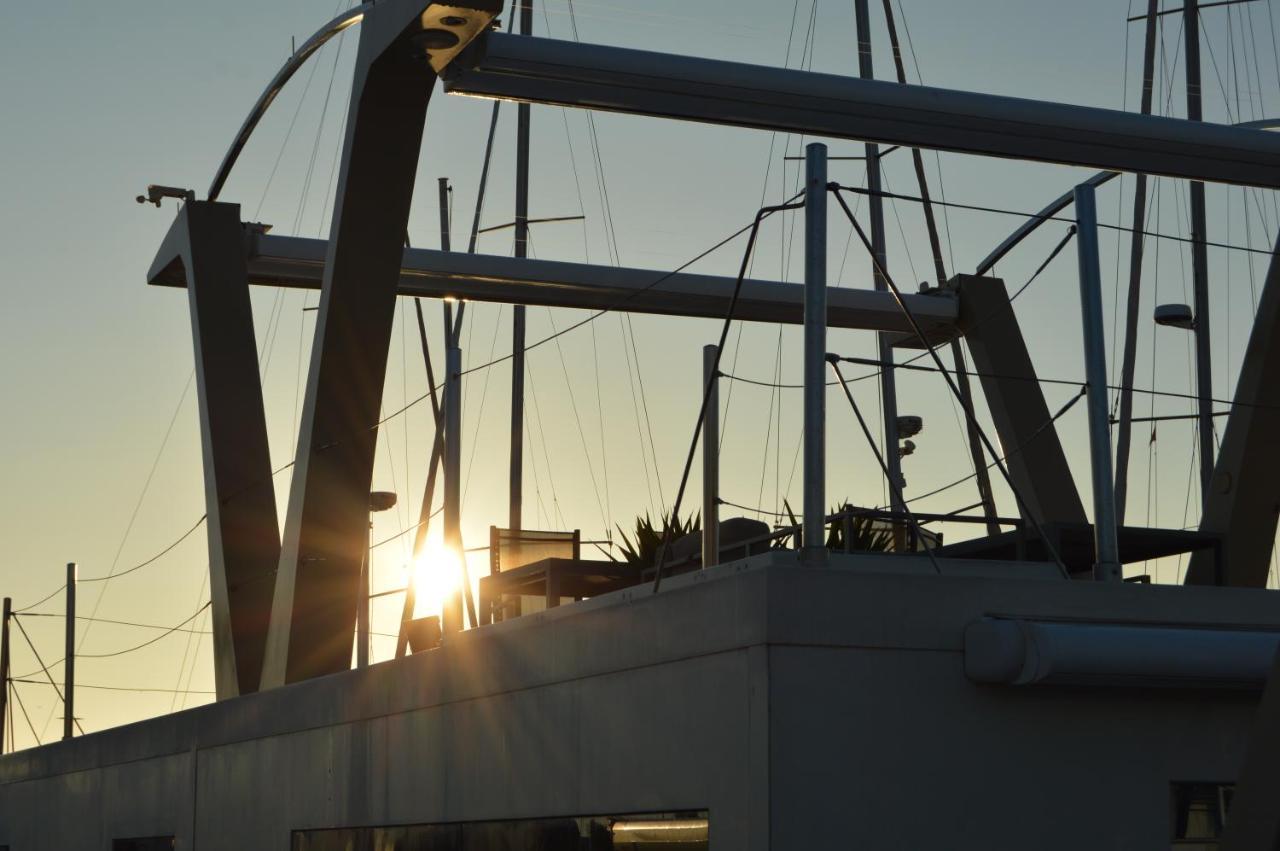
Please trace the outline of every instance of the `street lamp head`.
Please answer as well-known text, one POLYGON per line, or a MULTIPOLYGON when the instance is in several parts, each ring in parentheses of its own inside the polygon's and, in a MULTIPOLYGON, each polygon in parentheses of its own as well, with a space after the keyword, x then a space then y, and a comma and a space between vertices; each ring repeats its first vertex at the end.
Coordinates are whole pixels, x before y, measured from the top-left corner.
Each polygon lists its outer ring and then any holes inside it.
POLYGON ((370 493, 369 504, 370 513, 375 513, 385 511, 394 507, 397 503, 397 494, 393 492, 378 491, 370 493))
POLYGON ((1188 330, 1193 329, 1195 324, 1192 310, 1190 306, 1183 304, 1164 304, 1156 307, 1154 317, 1156 324, 1169 327, 1173 327, 1188 330))

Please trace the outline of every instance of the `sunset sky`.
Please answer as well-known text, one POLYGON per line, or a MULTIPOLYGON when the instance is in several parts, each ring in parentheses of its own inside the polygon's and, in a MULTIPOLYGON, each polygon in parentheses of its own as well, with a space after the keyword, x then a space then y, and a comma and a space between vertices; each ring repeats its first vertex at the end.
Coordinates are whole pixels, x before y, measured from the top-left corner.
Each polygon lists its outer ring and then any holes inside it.
MULTIPOLYGON (((133 203, 149 182, 194 188, 201 197, 249 106, 298 42, 347 5, 327 0, 78 3, 46 0, 0 30, 0 162, 0 275, 3 281, 0 446, 0 593, 22 609, 55 591, 70 560, 89 581, 149 560, 191 530, 205 510, 186 293, 145 286, 144 274, 176 210, 133 203)), ((720 330, 713 321, 610 313, 528 354, 525 525, 603 539, 672 504, 697 412, 702 349, 720 330)), ((586 113, 534 107, 531 216, 585 216, 587 221, 534 226, 531 251, 537 257, 672 270, 750 221, 756 209, 797 191, 803 138, 598 113, 592 134, 586 113)), ((1137 110, 1142 32, 1124 3, 900 0, 911 80, 937 86, 1137 110)), ((100 620, 172 627, 208 601, 206 536, 201 526, 161 558, 130 575, 81 587, 79 639, 77 714, 87 732, 209 701, 213 682, 207 612, 140 651, 100 658, 159 636, 160 631, 100 620)), ((857 67, 852 4, 806 0, 793 4, 535 0, 536 34, 604 43, 850 75, 857 67)), ((282 234, 324 236, 358 29, 328 45, 285 89, 254 137, 221 198, 282 234)), ((1210 250, 1215 397, 1230 398, 1280 216, 1275 193, 1209 186, 1210 238, 1257 251, 1210 250)), ((722 389, 723 498, 777 512, 786 497, 799 510, 799 391, 728 382, 722 389)), ((1275 2, 1204 11, 1205 118, 1223 122, 1280 116, 1275 2)), ((454 243, 466 245, 491 103, 436 92, 431 103, 410 230, 414 245, 438 246, 437 177, 453 180, 454 243)), ((463 533, 467 547, 486 544, 489 524, 505 524, 510 365, 506 362, 469 374, 464 390, 463 533)), ((253 293, 274 468, 291 461, 318 294, 256 288, 253 293)), ((375 592, 404 586, 413 533, 392 538, 416 523, 433 433, 429 405, 416 404, 381 430, 373 488, 400 493, 400 506, 376 518, 375 592)), ((1193 421, 1135 426, 1129 509, 1131 524, 1184 528, 1198 522, 1193 421)), ((935 198, 1034 212, 1092 171, 929 152, 925 157, 935 198)), ((1190 257, 1184 242, 1148 242, 1137 386, 1193 394, 1189 333, 1153 327, 1154 304, 1190 301, 1190 257)), ((1018 314, 1041 377, 1081 380, 1083 369, 1074 244, 1018 299, 1018 314)), ((899 374, 900 413, 923 415, 926 425, 904 467, 910 498, 971 473, 959 415, 938 375, 899 374)), ((883 480, 843 397, 832 392, 828 409, 828 503, 886 504, 883 480)), ((800 382, 800 327, 747 324, 731 330, 725 371, 786 385, 800 382)), ((947 268, 966 273, 1021 221, 1018 217, 951 210, 943 218, 947 268)), ((890 270, 906 290, 934 277, 919 208, 905 203, 886 207, 890 270)), ((426 383, 411 302, 397 312, 383 407, 388 414, 424 394, 426 383)), ((801 279, 801 216, 771 219, 752 263, 755 278, 801 279)), ((510 307, 471 305, 463 335, 464 370, 510 352, 510 307)), ((504 106, 482 225, 512 220, 515 108, 504 106)), ((831 286, 870 288, 870 262, 833 208, 830 237, 831 286)), ((1157 110, 1183 115, 1180 17, 1165 17, 1157 110)), ((1104 230, 1101 241, 1106 324, 1115 326, 1127 277, 1128 236, 1104 230)), ((1066 223, 1050 223, 997 267, 1011 291, 1021 286, 1067 231, 1066 223)), ((19 617, 46 663, 63 656, 61 595, 19 617)), ((59 735, 61 709, 47 684, 16 685, 36 732, 46 741, 59 735)), ((1186 185, 1160 180, 1150 229, 1186 234, 1186 185)), ((1090 503, 1083 403, 1059 423, 1083 500, 1090 503)), ((1125 224, 1132 208, 1130 177, 1099 191, 1100 219, 1125 224)), ((529 308, 530 343, 585 317, 581 312, 529 308)), ((739 238, 692 267, 695 272, 734 275, 746 243, 739 238)), ((876 341, 870 332, 831 331, 830 351, 872 358, 876 341)), ((1172 396, 1137 396, 1136 415, 1190 413, 1194 402, 1172 396)), ((943 513, 978 502, 971 482, 916 504, 943 513)), ((916 193, 909 155, 885 159, 887 189, 916 193)), ((872 3, 877 75, 893 74, 879 3, 872 3)), ((35 681, 40 664, 15 633, 13 675, 35 681)), ((394 633, 401 600, 388 596, 374 608, 374 631, 394 633)), ((426 303, 437 372, 442 374, 438 302, 426 303)), ((481 237, 482 253, 511 254, 511 230, 481 237)), ((862 163, 832 162, 831 179, 860 185, 862 163)), ((1078 386, 1045 386, 1050 411, 1077 395, 1078 386)), ((878 414, 877 382, 856 383, 858 402, 878 414)), ((1157 581, 1178 581, 1178 563, 1152 565, 1157 581)), ((861 144, 830 141, 832 157, 862 154, 861 144)), ((995 482, 1002 514, 1017 513, 1007 487, 995 482)), ((394 639, 375 637, 374 660, 389 657, 394 639)), ((34 742, 18 713, 16 744, 34 742)), ((282 510, 290 477, 276 480, 282 510)), ((975 533, 950 525, 947 541, 975 533)))

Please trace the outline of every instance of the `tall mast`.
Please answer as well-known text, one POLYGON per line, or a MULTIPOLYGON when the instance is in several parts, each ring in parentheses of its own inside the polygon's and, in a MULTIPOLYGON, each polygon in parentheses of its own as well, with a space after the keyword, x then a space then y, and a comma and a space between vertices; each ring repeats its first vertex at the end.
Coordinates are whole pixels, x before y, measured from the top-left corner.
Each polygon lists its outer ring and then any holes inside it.
MULTIPOLYGON (((896 376, 892 364, 894 354, 889 334, 877 333, 879 359, 881 363, 880 378, 883 403, 884 454, 891 482, 889 483, 890 503, 894 512, 904 512, 905 505, 899 495, 904 484, 901 472, 897 419, 896 376)), ((887 269, 883 204, 878 144, 868 143, 865 147, 871 238, 874 256, 872 264, 874 287, 878 292, 888 290, 881 270, 887 269)), ((874 71, 867 0, 856 0, 855 7, 858 46, 859 76, 868 79, 874 78, 874 71)))
MULTIPOLYGON (((1201 485, 1202 507, 1209 492, 1214 464, 1210 330, 1205 193, 1203 181, 1192 181, 1190 186, 1194 303, 1201 485)), ((1184 7, 1184 21, 1186 65, 1187 118, 1192 121, 1202 121, 1199 10, 1198 0, 1187 0, 1184 7)))
MULTIPOLYGON (((524 305, 515 305, 513 313, 512 399, 511 403, 509 528, 516 531, 522 527, 523 422, 524 394, 526 309, 524 305)), ((517 144, 515 218, 515 256, 520 259, 528 256, 528 204, 530 149, 530 104, 522 102, 517 106, 517 144)), ((519 35, 529 36, 532 32, 533 15, 532 0, 520 0, 519 35)))
MULTIPOLYGON (((982 450, 975 416, 966 416, 969 447, 981 504, 987 521, 987 530, 990 535, 1000 534, 1000 526, 995 522, 996 512, 988 470, 982 450)), ((911 151, 934 263, 938 286, 944 286, 949 279, 942 256, 942 250, 920 148, 913 147, 911 151)), ((973 413, 972 392, 963 350, 958 339, 953 338, 950 343, 958 387, 963 405, 973 413)), ((894 17, 890 0, 882 0, 898 83, 906 85, 907 79, 894 17)))
MULTIPOLYGON (((1140 292, 1145 222, 1147 177, 1143 172, 1136 175, 1131 239, 1130 272, 1122 367, 1119 419, 1116 449, 1115 498, 1117 525, 1124 525, 1127 490, 1127 472, 1131 440, 1133 385, 1136 358, 1138 313, 1140 308, 1140 292)), ((1158 0, 1148 0, 1145 34, 1141 113, 1145 115, 1150 114, 1152 109, 1158 0)))

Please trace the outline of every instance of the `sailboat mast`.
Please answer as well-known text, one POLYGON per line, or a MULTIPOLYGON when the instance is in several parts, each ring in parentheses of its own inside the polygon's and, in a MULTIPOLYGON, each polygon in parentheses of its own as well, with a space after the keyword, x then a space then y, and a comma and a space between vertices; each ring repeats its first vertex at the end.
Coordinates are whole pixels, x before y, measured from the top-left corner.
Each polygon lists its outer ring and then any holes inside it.
MULTIPOLYGON (((515 305, 513 314, 511 430, 510 437, 510 477, 509 528, 516 531, 522 528, 523 429, 525 361, 526 309, 525 305, 515 305)), ((515 257, 522 258, 528 257, 528 206, 530 147, 530 104, 521 102, 517 108, 517 146, 515 212, 515 257)), ((519 35, 532 35, 533 15, 532 0, 520 0, 519 35)))
MULTIPOLYGON (((1204 182, 1192 180, 1190 188, 1195 331, 1202 506, 1208 496, 1214 467, 1214 431, 1212 409, 1212 388, 1206 218, 1204 182)), ((1187 118, 1192 121, 1202 121, 1199 8, 1198 0, 1187 0, 1184 7, 1184 22, 1186 66, 1187 118)))
MULTIPOLYGON (((904 511, 905 505, 899 495, 904 484, 901 472, 897 419, 896 376, 892 366, 894 353, 888 334, 878 333, 879 359, 882 363, 880 378, 883 403, 884 454, 891 481, 889 487, 892 508, 896 512, 904 511)), ((883 203, 878 145, 869 142, 865 147, 871 238, 874 253, 873 268, 874 286, 877 291, 887 291, 887 285, 881 270, 887 268, 883 203)), ((859 76, 868 79, 874 78, 874 72, 868 6, 867 0, 856 0, 855 7, 858 46, 859 76)))
MULTIPOLYGON (((1123 525, 1126 511, 1128 462, 1130 454, 1133 399, 1133 385, 1136 362, 1137 337, 1146 207, 1147 174, 1137 173, 1135 183, 1130 254, 1130 272, 1122 366, 1120 410, 1116 449, 1115 496, 1117 523, 1123 525)), ((1149 0, 1145 28, 1141 113, 1146 116, 1152 112, 1158 0, 1149 0)))

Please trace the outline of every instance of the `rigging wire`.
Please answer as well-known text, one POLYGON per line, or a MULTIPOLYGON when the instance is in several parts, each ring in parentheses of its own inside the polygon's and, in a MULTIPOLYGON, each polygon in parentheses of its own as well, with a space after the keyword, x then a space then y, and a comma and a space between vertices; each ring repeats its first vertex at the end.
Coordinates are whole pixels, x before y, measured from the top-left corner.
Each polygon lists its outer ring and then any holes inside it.
POLYGON ((881 468, 885 478, 890 481, 890 486, 898 503, 903 506, 913 538, 913 545, 923 547, 936 573, 940 575, 942 571, 931 546, 921 531, 919 522, 907 506, 901 490, 901 485, 895 481, 874 436, 867 424, 839 368, 839 357, 828 355, 827 360, 836 374, 846 397, 853 411, 861 429, 881 468))
POLYGON ((830 184, 830 190, 871 256, 875 265, 894 296, 913 330, 942 373, 952 395, 961 401, 966 417, 974 426, 988 453, 997 460, 996 465, 1022 511, 1031 521, 1045 548, 1066 575, 1067 569, 1055 547, 1051 544, 1038 519, 1027 509, 1027 505, 1007 468, 999 458, 994 446, 977 421, 975 413, 965 404, 957 386, 910 309, 902 298, 900 289, 876 256, 870 241, 845 201, 839 184, 830 184))
MULTIPOLYGON (((78 579, 76 585, 104 582, 138 571, 154 563, 177 547, 205 523, 208 514, 201 516, 192 527, 175 540, 153 556, 138 564, 118 572, 110 572, 103 576, 78 579)), ((52 599, 65 590, 65 585, 61 585, 40 600, 25 607, 13 610, 14 614, 27 613, 52 599)), ((103 619, 99 619, 92 615, 80 619, 92 622, 110 622, 103 619)))
MULTIPOLYGON (((172 630, 168 626, 101 618, 91 618, 87 616, 76 616, 76 621, 91 621, 99 623, 145 629, 164 630, 172 630)), ((66 615, 61 613, 45 613, 29 612, 22 616, 27 617, 46 617, 66 620, 66 615)), ((178 631, 196 634, 210 634, 206 631, 182 629, 178 631)), ((12 615, 18 612, 11 612, 12 615)))
MULTIPOLYGON (((977 204, 939 200, 932 203, 975 212, 1013 216, 1044 221, 1052 221, 1074 224, 1074 219, 1058 215, 1049 215, 977 204)), ((859 195, 863 195, 923 203, 922 197, 886 191, 875 192, 868 189, 842 185, 839 191, 859 195)), ((1269 250, 1213 241, 1204 241, 1207 246, 1217 248, 1270 256, 1273 252, 1269 250)), ((1143 230, 1138 234, 1148 237, 1189 244, 1196 242, 1192 238, 1143 230)), ((1129 233, 1134 233, 1133 228, 1120 225, 1099 222, 1097 227, 1106 229, 1129 233)))
MULTIPOLYGON (((43 745, 40 735, 37 733, 24 704, 23 704, 18 690, 15 685, 10 685, 10 694, 18 705, 37 746, 43 745)), ((12 734, 16 743, 16 730, 12 734)))
MULTIPOLYGON (((1076 403, 1086 395, 1088 385, 1081 385, 1080 392, 1071 397, 1059 410, 1022 442, 1004 455, 1000 457, 999 461, 1006 461, 1019 453, 1044 431, 1051 427, 1069 411, 1074 407, 1076 403)), ((905 502, 917 502, 936 495, 966 482, 977 476, 975 472, 930 491, 913 497, 905 502)), ((988 471, 994 467, 997 462, 993 461, 987 464, 988 471)))
MULTIPOLYGON (((18 617, 13 616, 11 612, 11 619, 18 627, 29 648, 35 656, 49 682, 53 687, 59 699, 65 707, 66 703, 65 698, 53 679, 48 667, 44 663, 39 653, 18 617)), ((83 736, 84 731, 78 720, 72 717, 72 721, 83 736)), ((24 677, 33 676, 35 672, 24 677)), ((51 709, 51 718, 53 710, 51 709)))
POLYGON ((670 523, 666 523, 651 592, 656 593, 660 590, 661 579, 669 556, 672 532, 679 524, 679 510, 691 471, 699 437, 702 429, 719 365, 736 310, 738 300, 762 221, 774 213, 804 206, 790 201, 785 204, 761 208, 755 215, 725 319, 720 334, 712 369, 712 373, 705 385, 700 408, 676 497, 672 509, 670 523))
POLYGON ((211 601, 208 601, 194 613, 175 626, 167 629, 159 635, 137 645, 113 652, 96 654, 85 654, 77 652, 77 658, 89 658, 94 659, 111 658, 134 652, 156 643, 169 635, 177 632, 197 618, 203 611, 211 606, 211 601))
MULTIPOLYGON (((145 693, 179 694, 186 695, 192 694, 211 695, 217 692, 206 690, 174 689, 143 687, 110 686, 80 683, 78 682, 74 685, 77 690, 81 689, 102 690, 120 692, 145 693)), ((13 678, 13 682, 36 685, 50 685, 49 683, 39 680, 13 678)))

